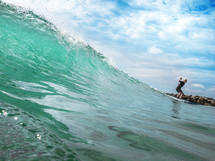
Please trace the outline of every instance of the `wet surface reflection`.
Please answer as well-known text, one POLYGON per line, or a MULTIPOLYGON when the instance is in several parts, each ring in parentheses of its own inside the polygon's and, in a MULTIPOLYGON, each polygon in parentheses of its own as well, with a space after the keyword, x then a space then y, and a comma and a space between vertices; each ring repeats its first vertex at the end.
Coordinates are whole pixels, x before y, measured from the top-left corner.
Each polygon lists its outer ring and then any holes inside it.
POLYGON ((172 100, 172 112, 171 117, 176 119, 180 119, 180 115, 181 103, 180 102, 176 100, 172 100))

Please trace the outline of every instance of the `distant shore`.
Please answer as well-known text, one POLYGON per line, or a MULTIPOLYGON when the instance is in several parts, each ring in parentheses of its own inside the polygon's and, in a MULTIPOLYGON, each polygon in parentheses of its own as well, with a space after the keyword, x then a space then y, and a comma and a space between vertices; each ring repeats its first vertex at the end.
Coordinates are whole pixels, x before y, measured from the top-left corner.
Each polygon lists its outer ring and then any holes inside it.
MULTIPOLYGON (((215 99, 207 97, 199 96, 186 95, 182 97, 182 99, 187 101, 203 105, 210 106, 215 106, 215 99)), ((177 96, 177 94, 169 93, 165 93, 168 95, 175 97, 177 96)))

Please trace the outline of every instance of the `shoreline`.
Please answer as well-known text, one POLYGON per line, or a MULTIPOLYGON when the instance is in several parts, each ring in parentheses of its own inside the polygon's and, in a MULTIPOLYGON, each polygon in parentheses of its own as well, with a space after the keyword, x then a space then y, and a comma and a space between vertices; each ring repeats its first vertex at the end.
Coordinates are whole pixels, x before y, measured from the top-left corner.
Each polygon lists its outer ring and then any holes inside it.
MULTIPOLYGON (((215 99, 207 97, 201 96, 195 96, 189 95, 185 95, 184 97, 183 95, 181 99, 184 100, 195 103, 207 106, 215 106, 215 99)), ((166 93, 167 95, 172 96, 176 98, 177 94, 171 93, 166 93)))

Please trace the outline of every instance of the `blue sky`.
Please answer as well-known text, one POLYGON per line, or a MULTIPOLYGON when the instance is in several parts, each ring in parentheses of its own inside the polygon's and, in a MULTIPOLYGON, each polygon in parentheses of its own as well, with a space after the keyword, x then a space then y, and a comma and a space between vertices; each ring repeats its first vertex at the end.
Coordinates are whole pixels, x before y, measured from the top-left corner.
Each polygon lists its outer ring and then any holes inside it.
POLYGON ((6 2, 22 6, 33 10, 35 13, 43 16, 53 23, 63 32, 68 33, 79 40, 91 45, 95 49, 108 57, 112 65, 147 84, 153 87, 166 92, 175 92, 175 88, 177 84, 177 79, 181 76, 188 79, 188 83, 183 87, 185 94, 200 95, 215 97, 215 4, 214 0, 116 0, 25 0, 21 1, 13 0, 3 0, 6 2))

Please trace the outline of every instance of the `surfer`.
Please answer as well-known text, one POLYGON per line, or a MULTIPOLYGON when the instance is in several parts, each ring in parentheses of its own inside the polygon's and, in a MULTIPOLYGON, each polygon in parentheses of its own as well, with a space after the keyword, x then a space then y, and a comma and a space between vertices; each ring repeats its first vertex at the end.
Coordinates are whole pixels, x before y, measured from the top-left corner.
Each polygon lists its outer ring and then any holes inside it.
POLYGON ((186 78, 183 82, 182 79, 182 77, 180 77, 178 86, 177 86, 176 90, 178 93, 178 95, 176 97, 180 99, 181 99, 182 96, 184 96, 184 94, 182 90, 180 89, 185 85, 183 84, 187 83, 187 79, 186 78))

